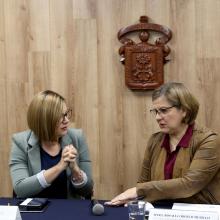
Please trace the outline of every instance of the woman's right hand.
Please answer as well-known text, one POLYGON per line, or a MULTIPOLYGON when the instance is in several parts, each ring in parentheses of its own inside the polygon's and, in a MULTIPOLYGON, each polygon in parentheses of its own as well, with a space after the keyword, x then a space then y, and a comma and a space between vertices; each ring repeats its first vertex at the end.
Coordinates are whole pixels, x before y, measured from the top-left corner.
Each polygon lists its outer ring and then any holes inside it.
POLYGON ((70 149, 67 147, 65 147, 62 151, 61 158, 59 163, 59 167, 60 166, 62 170, 64 170, 68 167, 70 158, 70 149))
POLYGON ((114 206, 118 206, 128 203, 128 202, 137 198, 137 194, 136 190, 137 191, 136 187, 134 187, 129 189, 128 189, 124 192, 120 194, 111 200, 112 201, 105 202, 105 205, 114 206))

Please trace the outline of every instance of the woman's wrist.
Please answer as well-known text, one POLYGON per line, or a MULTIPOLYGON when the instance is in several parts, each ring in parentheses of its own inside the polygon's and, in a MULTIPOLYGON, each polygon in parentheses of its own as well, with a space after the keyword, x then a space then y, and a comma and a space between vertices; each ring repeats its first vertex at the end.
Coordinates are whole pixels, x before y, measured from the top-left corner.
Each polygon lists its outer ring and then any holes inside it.
POLYGON ((69 166, 71 170, 72 176, 72 181, 75 183, 80 183, 84 181, 84 175, 83 175, 84 173, 79 167, 77 163, 75 161, 74 163, 70 163, 69 166))
POLYGON ((61 172, 65 170, 66 169, 68 165, 67 162, 64 162, 60 161, 56 166, 57 172, 61 172))
POLYGON ((83 170, 80 170, 80 177, 78 178, 72 176, 71 181, 74 187, 77 188, 82 188, 85 184, 86 186, 86 184, 88 180, 88 178, 86 174, 83 170))
POLYGON ((46 181, 44 174, 45 170, 43 170, 37 174, 37 178, 40 184, 43 188, 46 188, 50 186, 51 184, 46 181))
POLYGON ((81 170, 80 169, 77 163, 75 162, 73 162, 69 164, 70 170, 71 168, 72 175, 76 176, 79 175, 81 170))
POLYGON ((72 174, 72 178, 73 182, 78 183, 83 181, 83 175, 81 170, 77 171, 79 172, 73 172, 72 174))
POLYGON ((83 181, 83 177, 81 169, 79 168, 77 164, 70 164, 72 174, 72 178, 73 182, 79 182, 83 181))

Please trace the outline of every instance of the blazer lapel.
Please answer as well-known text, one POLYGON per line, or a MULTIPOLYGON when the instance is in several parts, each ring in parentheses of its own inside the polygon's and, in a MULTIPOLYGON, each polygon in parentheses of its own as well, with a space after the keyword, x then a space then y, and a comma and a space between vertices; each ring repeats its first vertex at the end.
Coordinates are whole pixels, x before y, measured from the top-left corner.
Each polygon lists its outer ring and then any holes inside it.
POLYGON ((62 146, 62 150, 65 146, 72 144, 75 145, 75 143, 73 143, 73 141, 67 133, 65 136, 61 138, 60 142, 61 148, 62 146))
MULTIPOLYGON (((66 146, 72 144, 75 148, 76 146, 76 144, 74 140, 70 138, 70 135, 69 137, 68 133, 60 139, 60 144, 62 148, 62 149, 66 146)), ((66 169, 66 172, 68 177, 71 176, 71 171, 69 167, 66 169)), ((78 162, 78 158, 77 156, 77 160, 78 162)))
POLYGON ((32 131, 28 141, 29 149, 28 148, 28 153, 30 161, 29 160, 30 164, 31 169, 29 169, 33 171, 33 174, 39 173, 41 170, 41 166, 40 149, 40 144, 37 137, 36 136, 32 131))

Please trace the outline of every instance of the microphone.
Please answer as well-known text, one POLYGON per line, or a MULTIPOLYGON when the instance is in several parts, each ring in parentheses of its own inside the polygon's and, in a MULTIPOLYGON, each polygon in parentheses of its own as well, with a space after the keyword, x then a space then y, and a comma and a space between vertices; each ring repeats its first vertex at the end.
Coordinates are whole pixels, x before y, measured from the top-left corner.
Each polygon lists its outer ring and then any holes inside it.
POLYGON ((104 206, 97 201, 99 200, 92 199, 91 202, 92 213, 95 215, 103 215, 104 213, 104 206))

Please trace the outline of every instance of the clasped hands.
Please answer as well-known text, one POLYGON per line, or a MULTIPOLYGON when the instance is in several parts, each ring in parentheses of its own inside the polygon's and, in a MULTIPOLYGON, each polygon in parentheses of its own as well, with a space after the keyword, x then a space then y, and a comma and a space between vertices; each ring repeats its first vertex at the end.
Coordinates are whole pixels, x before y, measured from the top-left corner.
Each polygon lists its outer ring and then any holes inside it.
POLYGON ((63 163, 64 168, 67 168, 69 165, 69 169, 70 167, 72 173, 72 177, 74 181, 74 182, 78 182, 82 181, 82 173, 76 161, 76 160, 78 153, 76 148, 72 145, 68 145, 66 146, 65 146, 62 152, 61 161, 62 165, 63 163))
POLYGON ((69 166, 74 166, 72 165, 76 163, 76 158, 78 153, 76 149, 73 145, 68 145, 63 148, 60 162, 64 169, 68 167, 69 166))

